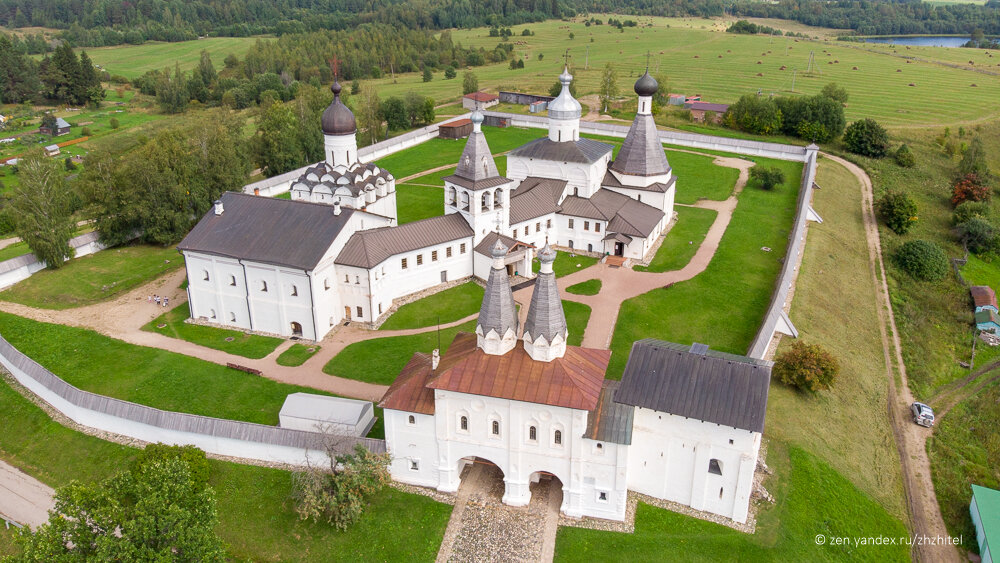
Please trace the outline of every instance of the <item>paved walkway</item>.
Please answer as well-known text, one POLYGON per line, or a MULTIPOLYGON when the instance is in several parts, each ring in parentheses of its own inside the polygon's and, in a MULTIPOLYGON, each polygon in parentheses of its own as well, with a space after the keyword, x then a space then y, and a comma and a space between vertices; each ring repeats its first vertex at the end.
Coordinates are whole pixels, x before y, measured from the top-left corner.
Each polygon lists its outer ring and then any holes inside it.
POLYGON ((48 511, 54 507, 53 489, 5 462, 0 461, 0 519, 8 518, 21 525, 36 527, 48 521, 48 511))

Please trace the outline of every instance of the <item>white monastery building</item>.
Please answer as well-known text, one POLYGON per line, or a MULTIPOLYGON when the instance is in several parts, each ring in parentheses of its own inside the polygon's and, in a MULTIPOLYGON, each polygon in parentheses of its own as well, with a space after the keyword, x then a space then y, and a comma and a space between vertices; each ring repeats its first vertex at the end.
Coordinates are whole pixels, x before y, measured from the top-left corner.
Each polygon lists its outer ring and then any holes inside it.
POLYGON ((568 330, 552 267, 556 252, 546 245, 539 253, 541 263, 524 327, 521 331, 504 261, 507 249, 498 241, 492 249, 493 261, 475 333, 458 333, 444 356, 416 353, 383 397, 387 451, 392 457, 390 472, 395 480, 448 492, 457 491, 464 466, 482 461, 496 465, 504 473, 504 503, 521 507, 530 501, 530 484, 545 475, 557 478, 563 489, 561 512, 572 517, 590 516, 620 521, 625 518, 628 489, 746 523, 763 426, 772 363, 714 352, 704 345, 684 346, 653 340, 635 342, 622 381, 604 380, 611 351, 567 346, 568 330))
POLYGON ((502 260, 508 276, 530 278, 536 249, 549 244, 580 252, 642 259, 649 254, 673 216, 675 182, 649 110, 658 84, 647 72, 635 83, 639 111, 616 159, 612 160, 612 145, 580 138, 580 104, 568 91, 572 78, 567 69, 559 76, 563 91, 549 105, 549 134, 512 151, 508 157, 508 177, 500 176, 481 126, 485 117, 477 110, 472 115, 473 128, 454 174, 445 178, 442 216, 398 225, 395 176, 375 164, 358 161, 355 117, 340 98, 340 82, 333 83, 334 100, 322 115, 326 159, 309 167, 290 186, 291 201, 227 192, 178 246, 185 258, 192 318, 245 330, 320 340, 341 321, 379 322, 400 299, 448 283, 474 277, 484 280, 489 276, 497 241, 507 250, 502 260))

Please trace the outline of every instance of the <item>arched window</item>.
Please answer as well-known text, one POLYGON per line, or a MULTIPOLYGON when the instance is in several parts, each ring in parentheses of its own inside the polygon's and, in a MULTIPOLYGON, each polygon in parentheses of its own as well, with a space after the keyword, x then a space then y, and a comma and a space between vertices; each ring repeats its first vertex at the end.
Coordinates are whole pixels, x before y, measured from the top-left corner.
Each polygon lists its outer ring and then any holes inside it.
POLYGON ((574 191, 573 195, 575 196, 579 196, 579 189, 578 187, 574 187, 574 191))
POLYGON ((234 312, 230 312, 229 317, 230 322, 236 322, 236 316, 234 312))
POLYGON ((415 416, 413 415, 409 415, 408 418, 408 424, 414 425, 415 423, 415 416))
POLYGON ((537 441, 537 428, 534 426, 530 426, 529 429, 529 440, 532 441, 537 441))
POLYGON ((230 280, 229 285, 232 286, 236 286, 236 279, 234 275, 230 275, 230 280))
POLYGON ((329 278, 324 278, 324 288, 325 290, 329 290, 330 289, 330 285, 329 278))
POLYGON ((207 270, 203 270, 203 280, 205 281, 209 281, 210 279, 209 273, 207 270))
POLYGON ((708 471, 709 473, 718 475, 722 475, 721 466, 721 462, 717 459, 710 459, 708 471))
POLYGON ((554 442, 557 446, 562 444, 562 434, 561 430, 556 430, 554 433, 554 442))
POLYGON ((216 319, 217 317, 216 313, 214 309, 210 309, 210 318, 212 319, 216 319))
POLYGON ((464 160, 464 164, 465 166, 469 166, 470 164, 470 159, 468 155, 466 155, 464 160))
POLYGON ((494 420, 493 422, 492 420, 492 434, 495 435, 499 436, 500 432, 500 426, 499 421, 494 420))
POLYGON ((468 417, 464 415, 460 417, 460 429, 464 431, 468 431, 468 417))
POLYGON ((268 290, 267 286, 267 282, 263 280, 261 280, 261 291, 263 292, 267 292, 268 290))
POLYGON ((298 294, 296 285, 292 285, 291 294, 291 296, 297 296, 298 294))

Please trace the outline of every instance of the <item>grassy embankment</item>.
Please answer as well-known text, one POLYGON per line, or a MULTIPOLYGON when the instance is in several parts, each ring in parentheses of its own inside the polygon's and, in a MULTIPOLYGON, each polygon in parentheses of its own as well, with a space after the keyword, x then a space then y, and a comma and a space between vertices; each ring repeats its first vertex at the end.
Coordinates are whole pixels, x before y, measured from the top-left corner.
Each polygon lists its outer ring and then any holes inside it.
POLYGON ((308 345, 297 343, 291 346, 277 357, 276 362, 277 364, 288 367, 296 367, 301 365, 318 352, 321 347, 317 345, 308 345))
POLYGON ((217 71, 224 67, 224 59, 232 53, 241 59, 256 41, 267 39, 259 37, 215 37, 190 41, 169 43, 159 42, 147 42, 141 45, 127 45, 85 49, 94 63, 100 65, 111 74, 135 78, 148 71, 168 68, 172 71, 176 62, 183 71, 188 71, 198 66, 201 50, 207 50, 217 71))
POLYGON ((478 312, 482 303, 483 295, 483 288, 474 282, 469 282, 450 288, 402 306, 398 309, 381 325, 380 330, 394 330, 420 328, 453 322, 478 312))
POLYGON ((569 286, 564 290, 568 293, 579 295, 587 295, 589 296, 596 295, 600 292, 602 285, 601 279, 592 279, 569 286))
POLYGON ((186 303, 172 309, 143 326, 142 330, 156 333, 194 343, 199 345, 252 359, 263 358, 275 350, 282 343, 284 339, 250 334, 240 330, 233 330, 193 324, 184 322, 191 317, 188 305, 186 303))

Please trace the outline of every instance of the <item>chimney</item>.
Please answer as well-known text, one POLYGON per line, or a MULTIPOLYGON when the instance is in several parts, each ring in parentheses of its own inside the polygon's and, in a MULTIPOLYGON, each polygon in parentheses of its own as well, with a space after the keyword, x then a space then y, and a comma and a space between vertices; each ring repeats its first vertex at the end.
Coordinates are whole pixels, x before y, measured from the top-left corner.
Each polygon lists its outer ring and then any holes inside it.
POLYGON ((214 212, 216 216, 222 215, 224 210, 222 201, 217 199, 214 203, 214 212))
POLYGON ((338 200, 334 202, 334 215, 338 217, 341 213, 341 206, 339 200, 338 200))
POLYGON ((254 195, 259 197, 260 193, 259 187, 255 187, 254 190, 254 195))
POLYGON ((436 370, 439 364, 440 358, 440 354, 439 349, 435 348, 432 353, 432 370, 436 370))

